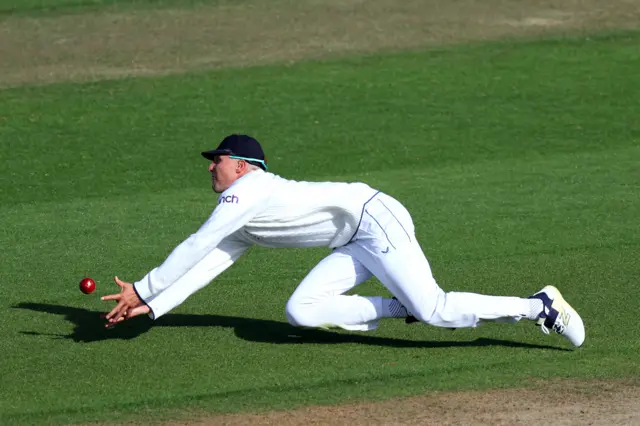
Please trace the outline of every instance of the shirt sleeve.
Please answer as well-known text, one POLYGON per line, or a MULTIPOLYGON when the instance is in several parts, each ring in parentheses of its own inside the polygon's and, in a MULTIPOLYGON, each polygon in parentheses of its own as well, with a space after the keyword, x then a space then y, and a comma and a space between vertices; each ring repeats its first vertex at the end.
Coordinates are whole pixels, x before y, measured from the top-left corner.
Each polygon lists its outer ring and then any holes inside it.
POLYGON ((252 244, 236 239, 232 237, 228 237, 221 241, 219 245, 210 252, 169 287, 160 293, 150 299, 145 301, 151 310, 149 315, 152 319, 156 319, 170 311, 182 303, 190 296, 208 284, 217 276, 233 264, 252 244))
POLYGON ((258 188, 236 188, 232 186, 220 196, 218 205, 206 222, 201 226, 199 230, 175 248, 165 261, 161 265, 150 272, 142 279, 134 284, 135 290, 143 301, 148 304, 158 295, 176 283, 186 274, 194 268, 226 238, 248 223, 260 210, 263 205, 258 188))

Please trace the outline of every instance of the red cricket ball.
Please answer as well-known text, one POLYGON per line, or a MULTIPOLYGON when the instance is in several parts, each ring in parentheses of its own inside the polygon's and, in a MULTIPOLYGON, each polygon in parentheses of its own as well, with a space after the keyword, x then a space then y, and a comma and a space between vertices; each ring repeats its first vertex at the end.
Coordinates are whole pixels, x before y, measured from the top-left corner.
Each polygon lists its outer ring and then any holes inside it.
POLYGON ((86 277, 88 278, 83 278, 80 282, 79 287, 81 291, 85 294, 89 294, 95 291, 96 287, 96 283, 93 279, 86 277))

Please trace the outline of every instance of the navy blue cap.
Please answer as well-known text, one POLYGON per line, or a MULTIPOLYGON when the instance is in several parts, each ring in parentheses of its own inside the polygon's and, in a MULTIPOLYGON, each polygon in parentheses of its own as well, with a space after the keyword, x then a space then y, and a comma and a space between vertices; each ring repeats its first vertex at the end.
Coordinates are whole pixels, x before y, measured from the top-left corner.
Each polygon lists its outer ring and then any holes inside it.
POLYGON ((260 143, 255 139, 247 135, 233 134, 224 138, 215 150, 207 151, 200 153, 207 159, 213 161, 216 156, 225 155, 242 159, 267 171, 266 159, 260 143))

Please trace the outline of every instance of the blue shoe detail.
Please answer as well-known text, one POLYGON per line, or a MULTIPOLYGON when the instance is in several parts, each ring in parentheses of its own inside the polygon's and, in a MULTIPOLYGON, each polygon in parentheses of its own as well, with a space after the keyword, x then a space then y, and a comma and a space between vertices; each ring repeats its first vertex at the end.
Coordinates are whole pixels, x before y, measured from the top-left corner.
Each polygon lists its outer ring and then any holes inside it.
POLYGON ((543 311, 538 315, 537 324, 543 333, 548 334, 552 331, 568 339, 574 346, 578 347, 582 345, 585 339, 585 331, 584 324, 579 314, 564 299, 558 289, 552 286, 546 286, 541 291, 528 298, 541 300, 543 304, 543 311))
POLYGON ((539 293, 529 297, 529 299, 540 299, 543 303, 543 310, 540 314, 538 318, 538 325, 543 325, 549 329, 552 329, 556 323, 559 312, 552 307, 553 302, 546 293, 539 293))

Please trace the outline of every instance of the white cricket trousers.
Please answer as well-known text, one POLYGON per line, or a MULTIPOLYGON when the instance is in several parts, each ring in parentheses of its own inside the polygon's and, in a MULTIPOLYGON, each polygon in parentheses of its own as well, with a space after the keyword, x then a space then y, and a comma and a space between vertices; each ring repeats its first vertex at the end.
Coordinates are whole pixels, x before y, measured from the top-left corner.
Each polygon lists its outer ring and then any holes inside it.
POLYGON ((383 311, 383 298, 343 294, 374 275, 419 321, 432 325, 451 328, 474 327, 484 320, 515 322, 529 314, 530 300, 516 297, 490 296, 470 293, 446 292, 440 288, 433 277, 429 263, 415 237, 414 227, 410 214, 400 202, 385 194, 379 193, 365 204, 360 226, 353 240, 346 245, 336 249, 324 259, 304 278, 287 303, 286 314, 290 323, 295 326, 329 328, 336 327, 352 330, 371 330, 377 327, 379 319, 389 315, 383 311))

